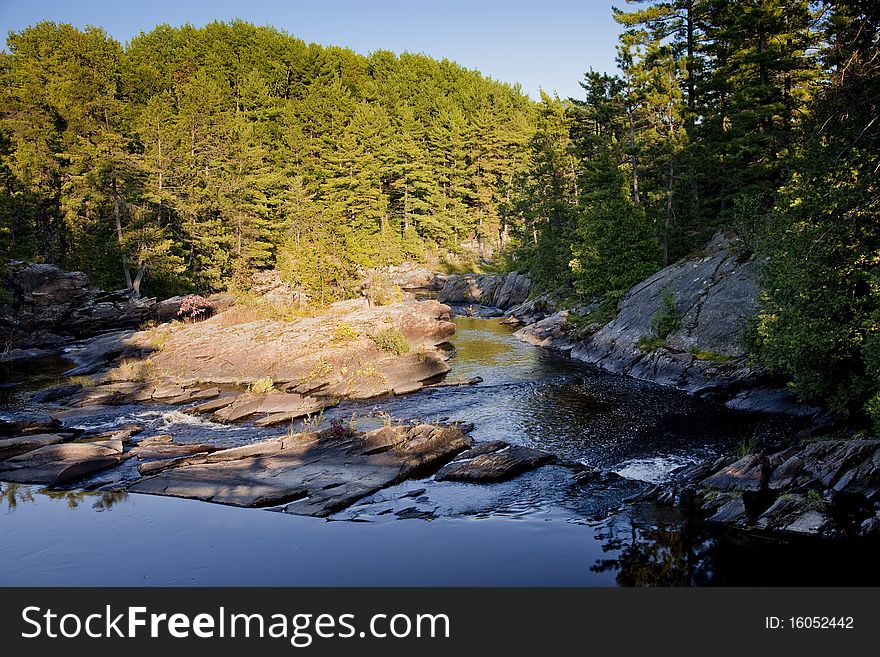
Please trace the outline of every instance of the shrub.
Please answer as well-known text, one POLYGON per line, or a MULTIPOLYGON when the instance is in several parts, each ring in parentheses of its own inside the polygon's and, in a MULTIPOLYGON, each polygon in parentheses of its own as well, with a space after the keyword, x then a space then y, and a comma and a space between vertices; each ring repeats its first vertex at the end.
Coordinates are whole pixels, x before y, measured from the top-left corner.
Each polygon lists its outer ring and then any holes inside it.
POLYGON ((661 294, 660 306, 651 319, 651 325, 656 337, 664 339, 670 334, 679 328, 681 323, 681 318, 675 303, 675 297, 668 289, 664 289, 661 294))
POLYGON ((253 382, 248 387, 248 391, 255 394, 266 394, 274 391, 274 380, 270 377, 266 377, 253 382))
POLYGON ((358 339, 359 335, 348 323, 343 322, 338 324, 334 330, 332 338, 332 342, 337 343, 347 343, 358 339))
POLYGON ((727 354, 717 352, 710 350, 706 350, 694 347, 694 348, 689 349, 689 353, 694 356, 697 360, 714 362, 719 364, 726 363, 732 360, 733 357, 727 354))
POLYGON ((109 379, 112 381, 123 381, 138 382, 146 380, 153 363, 149 358, 144 360, 124 360, 116 367, 109 372, 109 379))
POLYGON ((362 293, 371 305, 382 306, 401 302, 403 299, 403 293, 401 288, 392 282, 390 278, 385 272, 373 271, 367 275, 362 286, 362 293))
POLYGON ((400 331, 393 328, 380 331, 369 336, 371 339, 381 351, 391 353, 400 356, 409 352, 410 348, 409 343, 400 331))
POLYGON ((209 318, 213 314, 214 310, 213 304, 210 301, 199 295, 188 295, 183 300, 177 314, 177 318, 182 320, 194 322, 209 318))
POLYGON ((644 354, 652 352, 665 346, 665 339, 657 337, 642 336, 639 341, 639 345, 640 351, 644 354))

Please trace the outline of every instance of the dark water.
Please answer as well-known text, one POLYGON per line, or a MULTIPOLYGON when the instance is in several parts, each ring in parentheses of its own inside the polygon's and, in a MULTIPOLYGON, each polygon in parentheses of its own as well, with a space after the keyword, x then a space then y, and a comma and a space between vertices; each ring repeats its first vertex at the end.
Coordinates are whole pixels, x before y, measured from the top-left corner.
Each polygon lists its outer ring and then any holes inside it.
MULTIPOLYGON (((101 491, 136 475, 133 463, 117 473, 99 475, 81 485, 90 491, 45 491, 37 487, 0 484, 1 584, 416 585, 570 585, 859 584, 879 581, 869 546, 779 542, 738 535, 712 535, 666 509, 624 506, 621 500, 666 476, 677 466, 719 454, 758 437, 773 439, 784 435, 788 427, 773 418, 741 414, 660 387, 604 373, 564 357, 518 342, 498 321, 458 319, 452 377, 482 376, 483 385, 427 390, 410 396, 345 404, 312 421, 352 420, 363 428, 381 424, 385 413, 396 419, 458 420, 474 423, 475 440, 500 439, 554 451, 562 460, 609 468, 626 477, 611 484, 578 485, 565 465, 547 466, 500 484, 478 485, 426 480, 405 482, 366 499, 328 521, 190 501, 101 491)), ((178 440, 235 446, 279 434, 278 429, 218 425, 163 406, 127 406, 89 411, 70 423, 98 430, 133 421, 147 426, 140 438, 169 432, 178 440)), ((1 412, 6 417, 43 417, 50 408, 29 405, 21 392, 11 392, 1 412)), ((42 370, 56 376, 47 362, 42 370)))

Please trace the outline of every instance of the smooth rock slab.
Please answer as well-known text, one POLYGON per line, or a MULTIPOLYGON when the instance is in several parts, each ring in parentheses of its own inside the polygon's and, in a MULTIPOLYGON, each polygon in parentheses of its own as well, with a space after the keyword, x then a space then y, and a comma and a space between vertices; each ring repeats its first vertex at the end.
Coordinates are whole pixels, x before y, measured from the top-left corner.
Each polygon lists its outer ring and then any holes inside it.
POLYGON ((451 463, 443 468, 434 478, 439 481, 447 480, 478 483, 483 482, 492 482, 504 480, 547 463, 554 459, 554 455, 544 451, 516 445, 508 445, 499 441, 493 441, 496 450, 482 451, 479 446, 470 452, 477 452, 469 458, 451 463))
POLYGON ((130 490, 135 492, 182 497, 246 507, 284 506, 284 512, 304 515, 327 516, 378 490, 417 475, 426 474, 471 445, 471 439, 454 426, 419 425, 384 427, 367 433, 339 436, 331 429, 316 433, 299 434, 183 460, 180 464, 167 463, 168 468, 158 474, 135 483, 130 490))
POLYGON ((116 465, 122 461, 122 455, 112 448, 92 443, 65 444, 49 445, 7 460, 0 463, 0 480, 21 483, 47 484, 53 486, 69 483, 93 473, 116 465))
POLYGON ((0 440, 0 460, 8 459, 34 450, 38 448, 60 443, 64 441, 65 437, 57 434, 36 434, 4 439, 0 440))

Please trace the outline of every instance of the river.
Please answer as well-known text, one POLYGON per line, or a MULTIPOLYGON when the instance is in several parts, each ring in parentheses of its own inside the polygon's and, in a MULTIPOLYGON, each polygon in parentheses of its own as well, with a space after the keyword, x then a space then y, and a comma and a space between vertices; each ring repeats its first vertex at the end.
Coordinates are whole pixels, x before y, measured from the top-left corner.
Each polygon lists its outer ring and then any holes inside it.
MULTIPOLYGON (((734 450, 758 438, 781 441, 791 429, 777 418, 740 413, 655 385, 605 373, 561 355, 519 342, 499 320, 457 318, 452 376, 484 378, 480 385, 432 389, 401 397, 342 404, 317 420, 327 422, 339 418, 365 428, 382 424, 384 417, 472 422, 475 441, 499 439, 552 451, 561 461, 501 483, 482 485, 426 480, 408 481, 367 498, 327 520, 178 499, 112 492, 106 474, 94 476, 75 491, 48 491, 36 486, 0 484, 0 530, 3 534, 0 585, 538 585, 651 585, 866 584, 880 581, 871 548, 854 544, 773 540, 739 533, 715 533, 667 508, 623 503, 625 498, 666 477, 676 467, 734 450), (578 462, 622 475, 604 483, 577 484, 568 465, 578 462)), ((171 432, 178 442, 210 442, 224 447, 244 444, 278 434, 278 430, 216 424, 164 406, 124 406, 85 413, 77 425, 97 430, 135 421, 146 426, 143 437, 171 432)), ((1 414, 7 419, 45 415, 46 409, 28 404, 24 393, 8 396, 1 414)), ((123 480, 136 478, 133 461, 122 474, 123 480)))

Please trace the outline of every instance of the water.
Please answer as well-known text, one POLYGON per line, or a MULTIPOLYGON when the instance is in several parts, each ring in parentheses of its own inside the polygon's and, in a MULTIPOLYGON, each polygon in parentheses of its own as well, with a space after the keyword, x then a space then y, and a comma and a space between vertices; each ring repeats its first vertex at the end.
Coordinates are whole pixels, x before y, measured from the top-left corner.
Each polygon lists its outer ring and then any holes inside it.
MULTIPOLYGON (((133 463, 83 482, 77 491, 46 491, 37 487, 0 484, 0 526, 3 536, 0 585, 89 585, 190 584, 229 585, 681 585, 798 583, 809 563, 819 559, 827 566, 808 583, 867 583, 879 580, 872 557, 864 548, 811 542, 806 545, 706 532, 665 508, 623 505, 624 498, 668 477, 673 468, 725 452, 756 437, 780 439, 790 428, 774 418, 736 413, 664 388, 604 373, 565 357, 518 342, 498 320, 460 319, 454 342, 452 378, 482 376, 482 385, 426 390, 409 396, 343 404, 320 419, 353 421, 362 428, 379 425, 385 413, 395 419, 457 420, 474 423, 474 440, 500 439, 553 451, 563 461, 497 484, 481 485, 423 480, 406 482, 366 498, 328 521, 177 499, 102 491, 137 477, 133 463), (609 469, 624 476, 610 483, 577 484, 568 465, 577 462, 609 469)), ((224 447, 244 444, 279 434, 279 429, 220 425, 179 412, 179 408, 140 405, 93 409, 68 421, 79 427, 101 430, 135 421, 146 428, 137 438, 169 433, 179 442, 207 442, 224 447)), ((6 417, 43 417, 50 408, 28 404, 24 394, 12 393, 2 410, 6 417)))

